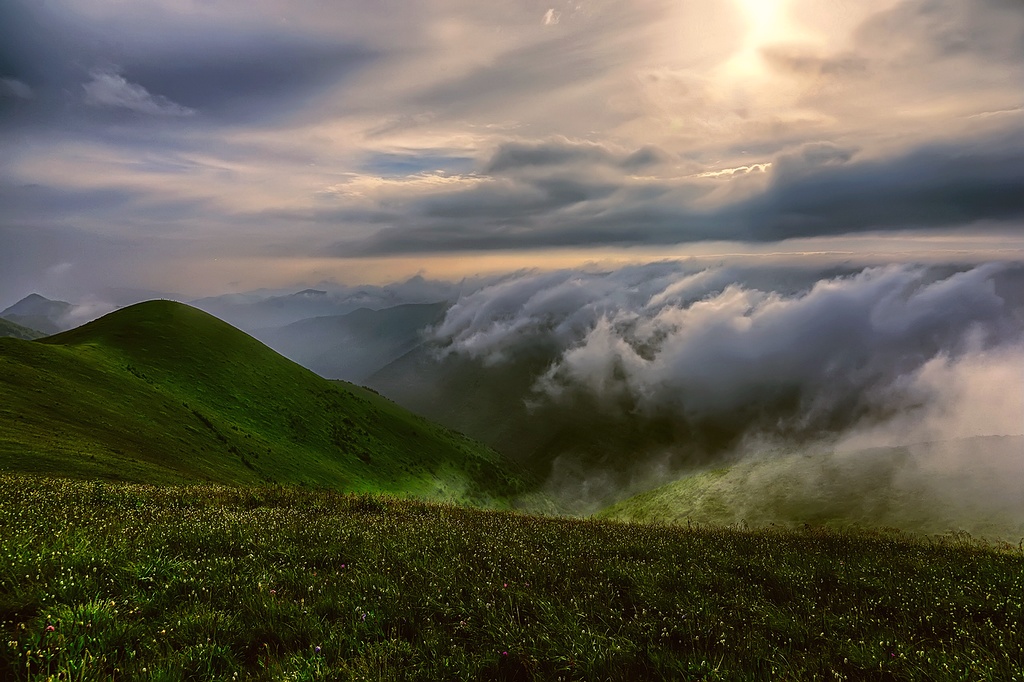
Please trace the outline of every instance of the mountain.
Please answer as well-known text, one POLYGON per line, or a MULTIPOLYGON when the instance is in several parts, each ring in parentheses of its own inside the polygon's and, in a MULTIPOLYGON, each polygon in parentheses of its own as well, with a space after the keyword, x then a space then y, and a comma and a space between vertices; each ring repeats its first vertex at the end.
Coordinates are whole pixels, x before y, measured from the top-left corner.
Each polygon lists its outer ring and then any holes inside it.
POLYGON ((201 310, 169 301, 151 301, 124 308, 76 329, 35 342, 0 338, 0 469, 80 477, 98 477, 145 482, 212 481, 230 483, 297 483, 353 491, 374 491, 429 498, 501 505, 524 486, 521 480, 495 451, 414 415, 373 392, 346 383, 328 381, 286 359, 253 338, 201 310))
POLYGON ((909 531, 935 533, 961 529, 974 534, 1013 538, 1024 536, 1024 493, 1020 488, 1020 474, 1024 469, 1024 436, 991 436, 842 453, 815 452, 767 455, 710 471, 699 471, 616 504, 597 514, 602 518, 637 522, 799 526, 804 524, 872 527, 887 526, 909 531))
POLYGON ((0 317, 0 337, 8 337, 26 340, 31 340, 41 338, 46 335, 36 330, 31 329, 7 320, 0 317))
POLYGON ((72 304, 62 301, 51 300, 34 293, 27 296, 11 306, 0 312, 0 317, 16 324, 48 334, 55 334, 68 328, 64 320, 74 307, 72 304))
POLYGON ((421 344, 424 329, 440 321, 448 305, 444 303, 425 304, 405 304, 378 310, 361 308, 345 315, 315 317, 299 321, 280 328, 258 331, 253 334, 285 356, 325 377, 360 382, 364 381, 375 372, 421 344))
POLYGON ((424 286, 421 292, 412 287, 376 287, 368 286, 356 288, 307 289, 292 293, 266 292, 261 291, 242 294, 231 294, 194 300, 191 304, 249 332, 280 327, 311 318, 346 315, 362 308, 379 310, 409 303, 431 303, 445 299, 450 292, 433 287, 424 286))

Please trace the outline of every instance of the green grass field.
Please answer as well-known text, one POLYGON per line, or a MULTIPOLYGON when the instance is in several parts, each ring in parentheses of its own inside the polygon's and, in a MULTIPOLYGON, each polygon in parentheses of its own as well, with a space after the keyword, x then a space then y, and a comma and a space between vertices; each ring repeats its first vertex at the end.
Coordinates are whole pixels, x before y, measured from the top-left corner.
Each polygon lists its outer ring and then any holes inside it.
POLYGON ((819 530, 798 532, 672 527, 540 517, 285 487, 147 486, 0 475, 0 678, 5 680, 460 679, 688 679, 1011 680, 1024 678, 1024 555, 1013 546, 982 546, 961 535, 931 539, 894 534, 819 530))
POLYGON ((77 329, 34 342, 0 337, 0 470, 153 483, 216 482, 237 484, 288 483, 355 491, 370 491, 501 506, 522 489, 522 479, 493 450, 410 413, 369 390, 341 382, 329 382, 286 359, 240 331, 199 310, 168 301, 153 301, 125 308, 77 329))

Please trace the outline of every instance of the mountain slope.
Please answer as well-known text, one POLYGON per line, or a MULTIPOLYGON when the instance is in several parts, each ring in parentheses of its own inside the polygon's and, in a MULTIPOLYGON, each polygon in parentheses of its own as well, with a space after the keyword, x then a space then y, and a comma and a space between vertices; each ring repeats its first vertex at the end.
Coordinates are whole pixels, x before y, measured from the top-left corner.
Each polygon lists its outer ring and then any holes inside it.
POLYGON ((244 333, 197 309, 168 301, 151 301, 123 309, 78 328, 34 343, 0 338, 0 469, 104 477, 146 482, 200 480, 239 483, 259 482, 300 483, 358 491, 380 491, 431 498, 486 502, 512 494, 520 485, 494 451, 414 415, 370 391, 339 382, 329 382, 286 359, 244 333))
POLYGON ((7 337, 28 340, 41 338, 46 335, 34 329, 29 328, 0 317, 0 337, 7 337))
POLYGON ((1024 436, 992 436, 843 453, 788 454, 744 460, 729 467, 694 473, 650 491, 633 496, 600 512, 602 518, 641 522, 694 523, 797 526, 805 523, 841 526, 888 526, 916 532, 941 532, 956 530, 1013 538, 1024 534, 1024 494, 1018 485, 1024 466, 1024 436))
POLYGON ((67 325, 63 324, 63 319, 74 307, 70 303, 48 299, 34 292, 0 312, 0 317, 16 324, 48 334, 53 334, 67 329, 67 325))

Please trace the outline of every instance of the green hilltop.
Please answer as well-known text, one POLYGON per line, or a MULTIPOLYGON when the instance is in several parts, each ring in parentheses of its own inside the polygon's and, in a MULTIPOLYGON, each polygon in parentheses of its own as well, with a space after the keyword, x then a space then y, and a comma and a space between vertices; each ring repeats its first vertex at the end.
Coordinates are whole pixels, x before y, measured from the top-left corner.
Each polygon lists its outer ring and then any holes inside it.
POLYGON ((0 337, 0 469, 13 472, 157 483, 212 482, 235 484, 281 483, 504 506, 524 485, 494 450, 410 413, 371 391, 350 384, 326 380, 275 353, 261 343, 215 317, 183 304, 161 300, 136 304, 69 331, 36 342, 0 337))

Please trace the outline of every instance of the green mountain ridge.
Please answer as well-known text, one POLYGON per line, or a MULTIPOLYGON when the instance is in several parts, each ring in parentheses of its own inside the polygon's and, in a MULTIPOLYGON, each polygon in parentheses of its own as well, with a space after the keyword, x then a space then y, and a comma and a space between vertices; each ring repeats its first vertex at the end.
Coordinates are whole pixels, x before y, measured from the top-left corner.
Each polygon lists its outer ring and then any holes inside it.
POLYGON ((15 338, 25 340, 32 340, 41 338, 46 335, 39 331, 11 321, 4 318, 0 318, 0 338, 15 338))
POLYGON ((153 483, 206 481, 235 484, 280 483, 503 506, 525 486, 522 480, 492 449, 410 413, 372 391, 341 382, 330 382, 286 359, 248 335, 198 309, 170 301, 151 301, 124 308, 80 327, 39 341, 0 339, 0 470, 153 483))

